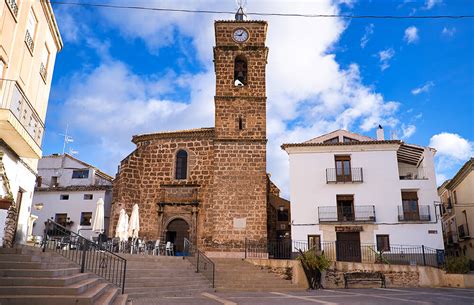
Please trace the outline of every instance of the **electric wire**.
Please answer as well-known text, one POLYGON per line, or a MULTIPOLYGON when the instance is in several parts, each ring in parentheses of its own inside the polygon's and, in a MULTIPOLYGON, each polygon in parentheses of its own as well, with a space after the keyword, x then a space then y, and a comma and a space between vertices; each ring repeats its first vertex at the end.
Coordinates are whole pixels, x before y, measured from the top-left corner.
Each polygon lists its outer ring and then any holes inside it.
MULTIPOLYGON (((294 17, 315 18, 334 18, 357 19, 467 19, 474 18, 474 15, 429 15, 419 16, 411 15, 413 16, 405 15, 362 15, 340 14, 312 14, 290 13, 276 13, 254 12, 249 12, 245 15, 260 16, 294 17)), ((203 14, 235 14, 235 12, 230 11, 208 10, 186 9, 168 8, 156 7, 115 5, 111 4, 89 3, 55 1, 41 0, 41 2, 46 2, 51 4, 90 7, 117 9, 145 10, 149 11, 166 12, 188 13, 203 14)))

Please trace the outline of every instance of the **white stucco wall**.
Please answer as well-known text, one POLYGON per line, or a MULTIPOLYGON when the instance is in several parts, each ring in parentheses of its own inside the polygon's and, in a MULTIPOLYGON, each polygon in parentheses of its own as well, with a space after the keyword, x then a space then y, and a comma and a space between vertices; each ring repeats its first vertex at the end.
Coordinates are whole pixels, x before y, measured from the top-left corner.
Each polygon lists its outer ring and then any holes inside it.
MULTIPOLYGON (((33 193, 36 179, 36 175, 32 172, 14 155, 8 150, 0 146, 0 150, 4 153, 3 162, 14 200, 17 201, 17 195, 20 188, 23 192, 21 207, 19 212, 16 239, 16 243, 26 243, 28 219, 30 214, 33 193)), ((7 215, 6 210, 0 210, 0 242, 3 246, 3 241, 5 221, 7 215)), ((6 195, 3 186, 0 189, 0 195, 2 196, 6 195)))
POLYGON ((421 180, 399 180, 399 165, 397 159, 397 145, 392 145, 362 146, 333 146, 327 149, 317 148, 317 152, 311 151, 311 146, 289 152, 290 172, 292 231, 292 240, 307 241, 307 234, 320 234, 322 241, 335 241, 335 234, 328 234, 328 224, 318 225, 318 206, 336 206, 336 194, 350 194, 354 196, 354 206, 363 205, 375 205, 376 223, 367 224, 368 232, 372 237, 370 242, 375 243, 377 234, 390 234, 390 244, 417 245, 423 245, 439 249, 443 248, 442 230, 435 211, 435 203, 439 201, 437 193, 432 150, 425 149, 423 162, 424 172, 427 179, 421 180), (402 205, 401 196, 402 191, 416 191, 419 199, 419 205, 430 205, 431 222, 409 223, 402 223, 398 221, 398 207, 402 205), (334 156, 338 154, 351 156, 351 168, 359 167, 363 169, 363 183, 348 183, 326 184, 326 168, 335 168, 334 156), (436 230, 437 234, 429 234, 427 230, 436 230))
POLYGON ((104 199, 105 221, 105 229, 107 234, 110 213, 111 195, 111 191, 99 190, 101 191, 66 191, 62 192, 40 191, 36 191, 33 201, 33 207, 39 203, 43 203, 44 207, 40 210, 32 209, 32 214, 39 216, 33 228, 33 235, 43 235, 45 226, 44 223, 47 219, 55 218, 55 214, 66 213, 70 219, 70 220, 74 222, 70 229, 77 233, 80 229, 80 234, 87 238, 98 235, 98 234, 91 232, 92 226, 81 226, 80 224, 81 212, 92 212, 92 220, 94 217, 96 206, 96 204, 99 198, 104 199), (60 194, 69 194, 69 200, 60 200, 60 194), (93 194, 93 200, 84 200, 84 194, 93 194))

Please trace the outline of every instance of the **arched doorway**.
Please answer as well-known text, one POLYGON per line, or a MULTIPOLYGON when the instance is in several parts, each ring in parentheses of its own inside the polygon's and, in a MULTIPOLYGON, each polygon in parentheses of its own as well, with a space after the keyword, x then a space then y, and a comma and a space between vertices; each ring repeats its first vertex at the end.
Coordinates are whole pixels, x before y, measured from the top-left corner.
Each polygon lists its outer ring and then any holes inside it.
POLYGON ((180 218, 173 220, 168 224, 166 234, 166 241, 172 242, 175 246, 175 252, 183 252, 184 246, 184 238, 189 239, 189 227, 188 223, 184 220, 180 218))

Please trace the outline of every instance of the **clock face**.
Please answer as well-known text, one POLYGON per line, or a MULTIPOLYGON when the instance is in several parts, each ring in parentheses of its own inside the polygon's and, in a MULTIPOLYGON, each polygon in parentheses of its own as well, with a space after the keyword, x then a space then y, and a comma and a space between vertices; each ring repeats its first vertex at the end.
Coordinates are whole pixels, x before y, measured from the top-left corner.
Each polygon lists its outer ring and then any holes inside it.
POLYGON ((249 35, 247 31, 246 30, 242 28, 239 28, 235 30, 233 34, 233 39, 237 42, 244 42, 248 39, 249 35))

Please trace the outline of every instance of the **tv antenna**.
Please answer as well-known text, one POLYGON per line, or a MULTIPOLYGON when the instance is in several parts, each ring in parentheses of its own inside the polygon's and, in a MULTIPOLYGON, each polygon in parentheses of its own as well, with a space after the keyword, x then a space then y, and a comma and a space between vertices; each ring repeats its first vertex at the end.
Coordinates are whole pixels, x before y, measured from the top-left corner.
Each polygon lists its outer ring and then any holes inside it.
MULTIPOLYGON (((68 129, 69 125, 67 124, 66 130, 65 134, 59 134, 64 137, 63 146, 62 154, 64 155, 65 153, 67 144, 70 143, 74 142, 74 138, 73 140, 72 136, 68 135, 68 129)), ((70 152, 74 152, 74 151, 71 147, 70 152)), ((78 152, 76 151, 75 153, 77 154, 78 152)))

